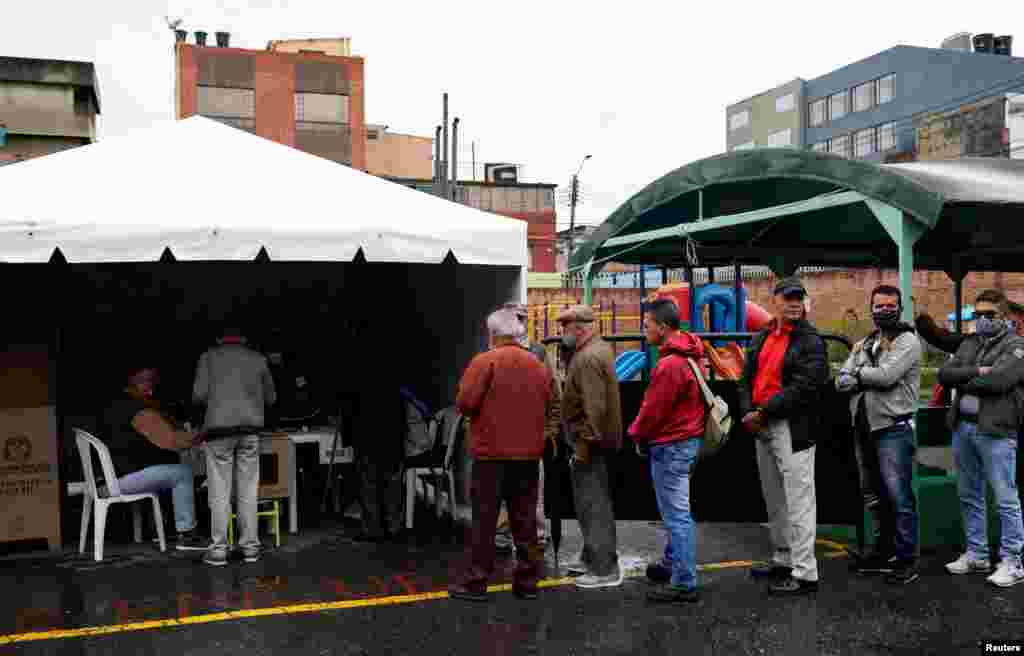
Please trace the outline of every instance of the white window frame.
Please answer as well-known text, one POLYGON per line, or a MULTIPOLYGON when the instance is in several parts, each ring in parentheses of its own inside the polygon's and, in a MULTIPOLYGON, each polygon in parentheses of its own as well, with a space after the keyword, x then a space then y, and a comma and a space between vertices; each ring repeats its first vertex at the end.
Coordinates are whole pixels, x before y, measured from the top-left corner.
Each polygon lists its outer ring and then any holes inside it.
POLYGON ((768 141, 767 145, 770 147, 790 147, 793 145, 792 140, 792 128, 786 128, 773 132, 768 135, 768 141))
POLYGON ((811 147, 812 151, 819 152, 829 152, 829 141, 827 140, 815 143, 811 147))
POLYGON ((826 124, 828 120, 828 97, 817 99, 808 103, 808 123, 810 127, 817 127, 826 124), (815 106, 821 106, 820 119, 816 121, 814 117, 815 111, 815 106))
POLYGON ((729 118, 730 131, 734 131, 750 125, 750 113, 749 109, 745 109, 731 114, 729 118))
POLYGON ((853 105, 852 112, 868 111, 874 108, 877 104, 876 80, 872 80, 853 87, 851 95, 853 105), (867 89, 868 93, 867 104, 863 106, 858 106, 857 100, 858 96, 858 90, 867 89))
POLYGON ((775 108, 777 113, 782 113, 792 111, 795 107, 795 94, 791 92, 789 93, 775 98, 775 108))
POLYGON ((876 80, 876 101, 878 105, 890 102, 895 98, 895 74, 893 73, 881 77, 876 80), (881 91, 882 89, 882 83, 886 80, 891 81, 891 93, 889 97, 883 100, 881 91))
POLYGON ((850 145, 850 139, 849 135, 840 135, 829 140, 829 153, 836 154, 845 157, 849 157, 851 152, 850 145))
POLYGON ((860 130, 854 133, 853 138, 853 147, 854 157, 859 158, 870 156, 876 152, 876 128, 873 127, 860 130))
POLYGON ((877 148, 878 152, 884 152, 897 147, 898 143, 896 134, 895 123, 891 122, 877 126, 877 148), (888 144, 886 137, 889 139, 888 144))
POLYGON ((844 117, 850 113, 850 97, 849 90, 844 90, 828 96, 828 121, 836 120, 844 117), (842 99, 843 103, 843 112, 837 115, 833 109, 834 104, 837 99, 842 99))

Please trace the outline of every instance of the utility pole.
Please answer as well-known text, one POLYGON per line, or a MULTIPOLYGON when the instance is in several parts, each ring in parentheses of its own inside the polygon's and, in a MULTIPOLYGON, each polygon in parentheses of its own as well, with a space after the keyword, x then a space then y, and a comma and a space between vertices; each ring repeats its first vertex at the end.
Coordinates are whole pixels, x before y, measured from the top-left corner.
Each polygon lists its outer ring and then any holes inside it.
POLYGON ((567 260, 571 258, 574 248, 575 236, 574 232, 575 224, 575 210, 579 200, 579 190, 578 177, 586 161, 591 158, 591 155, 586 155, 581 162, 576 173, 572 177, 571 181, 570 200, 570 222, 568 254, 567 260))
POLYGON ((568 258, 570 260, 574 249, 575 233, 574 235, 576 205, 578 201, 578 175, 574 174, 571 181, 570 198, 570 224, 569 235, 568 258))

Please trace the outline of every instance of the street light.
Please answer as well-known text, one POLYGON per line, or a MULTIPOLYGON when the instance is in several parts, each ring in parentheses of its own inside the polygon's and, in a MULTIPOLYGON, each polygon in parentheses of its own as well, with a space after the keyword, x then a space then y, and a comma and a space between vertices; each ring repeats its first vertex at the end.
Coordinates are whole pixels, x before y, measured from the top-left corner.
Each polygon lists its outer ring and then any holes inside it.
POLYGON ((573 176, 571 181, 570 202, 570 224, 568 253, 567 260, 571 260, 575 238, 574 230, 575 220, 575 210, 578 200, 578 176, 582 169, 586 161, 593 157, 587 154, 581 161, 577 171, 573 176))

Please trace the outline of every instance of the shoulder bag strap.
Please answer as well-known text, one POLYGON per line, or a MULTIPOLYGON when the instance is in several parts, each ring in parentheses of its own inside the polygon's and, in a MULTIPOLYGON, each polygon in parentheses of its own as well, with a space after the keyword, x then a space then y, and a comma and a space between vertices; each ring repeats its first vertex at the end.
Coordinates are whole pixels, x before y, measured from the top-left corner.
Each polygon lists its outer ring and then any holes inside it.
POLYGON ((714 396, 707 384, 701 371, 695 361, 691 358, 687 358, 687 361, 694 375, 697 380, 702 393, 703 398, 708 406, 713 406, 714 396))

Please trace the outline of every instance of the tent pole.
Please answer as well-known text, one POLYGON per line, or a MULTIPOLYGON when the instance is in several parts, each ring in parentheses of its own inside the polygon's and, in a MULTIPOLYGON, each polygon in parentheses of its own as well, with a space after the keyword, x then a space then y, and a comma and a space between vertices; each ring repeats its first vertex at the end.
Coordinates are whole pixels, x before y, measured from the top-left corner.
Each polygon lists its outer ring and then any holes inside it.
POLYGON ((596 272, 593 268, 593 258, 591 258, 585 265, 583 269, 583 281, 584 293, 583 302, 586 306, 592 304, 593 300, 593 284, 596 272))
POLYGON ((734 263, 734 288, 736 313, 735 318, 735 328, 736 332, 742 332, 744 328, 744 321, 745 307, 743 303, 742 292, 742 269, 740 263, 734 263))
POLYGON ((952 271, 950 276, 953 280, 954 284, 954 293, 955 331, 959 334, 963 333, 962 319, 963 307, 963 286, 964 273, 962 269, 962 259, 958 256, 953 256, 952 271))
POLYGON ((927 228, 913 218, 896 207, 870 199, 865 201, 883 227, 896 244, 898 249, 899 273, 899 286, 904 302, 902 320, 912 324, 914 320, 914 314, 912 296, 913 272, 914 268, 913 248, 918 239, 924 234, 927 228))

